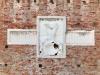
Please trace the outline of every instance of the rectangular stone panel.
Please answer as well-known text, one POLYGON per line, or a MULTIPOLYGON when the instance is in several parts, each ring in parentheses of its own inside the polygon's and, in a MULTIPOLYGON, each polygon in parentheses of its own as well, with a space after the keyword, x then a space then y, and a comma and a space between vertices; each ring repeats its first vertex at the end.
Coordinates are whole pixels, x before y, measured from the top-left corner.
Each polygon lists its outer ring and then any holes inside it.
POLYGON ((36 31, 32 29, 8 29, 7 32, 7 44, 12 45, 36 45, 36 42, 37 38, 36 40, 37 35, 36 37, 36 31))
POLYGON ((65 44, 66 46, 65 42, 66 44, 65 39, 66 25, 66 17, 62 16, 39 16, 37 17, 37 21, 38 29, 37 27, 38 31, 37 29, 38 37, 38 48, 37 46, 38 50, 37 53, 38 57, 43 58, 65 58, 66 56, 66 51, 65 44))
POLYGON ((95 44, 95 30, 89 30, 91 31, 83 30, 71 30, 73 31, 68 31, 68 33, 66 35, 66 45, 75 46, 73 45, 78 46, 94 46, 95 44))

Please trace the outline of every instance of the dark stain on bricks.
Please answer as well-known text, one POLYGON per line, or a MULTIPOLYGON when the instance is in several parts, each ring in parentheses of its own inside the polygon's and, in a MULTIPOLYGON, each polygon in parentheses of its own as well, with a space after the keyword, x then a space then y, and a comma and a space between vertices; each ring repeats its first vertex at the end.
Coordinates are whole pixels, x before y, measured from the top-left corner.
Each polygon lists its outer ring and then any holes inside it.
POLYGON ((8 48, 8 45, 5 45, 5 48, 8 48))
POLYGON ((39 64, 39 67, 42 68, 42 64, 39 64))

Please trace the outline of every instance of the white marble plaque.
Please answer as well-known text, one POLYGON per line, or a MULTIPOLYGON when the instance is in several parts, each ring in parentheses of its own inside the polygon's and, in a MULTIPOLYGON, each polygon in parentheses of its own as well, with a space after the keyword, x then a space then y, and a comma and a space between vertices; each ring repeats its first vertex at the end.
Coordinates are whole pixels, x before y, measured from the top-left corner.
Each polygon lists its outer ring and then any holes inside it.
POLYGON ((37 39, 36 40, 37 35, 36 37, 36 31, 32 29, 8 29, 7 32, 7 44, 12 45, 36 45, 37 39))
POLYGON ((43 58, 64 58, 66 57, 66 53, 65 42, 66 44, 65 39, 66 25, 66 17, 62 16, 38 16, 37 18, 38 32, 37 31, 38 35, 38 48, 37 46, 38 50, 37 53, 38 57, 43 58))
POLYGON ((77 45, 82 46, 94 46, 95 44, 95 33, 94 35, 95 31, 95 30, 88 31, 86 30, 74 30, 72 31, 68 31, 68 33, 66 35, 66 45, 72 45, 72 46, 74 45, 79 46, 77 45))

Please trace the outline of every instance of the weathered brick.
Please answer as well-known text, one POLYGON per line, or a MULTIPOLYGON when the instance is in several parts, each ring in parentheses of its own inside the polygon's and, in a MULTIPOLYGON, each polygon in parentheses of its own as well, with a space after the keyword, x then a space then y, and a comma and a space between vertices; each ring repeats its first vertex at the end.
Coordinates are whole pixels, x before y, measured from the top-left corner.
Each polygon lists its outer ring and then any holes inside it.
POLYGON ((98 0, 82 0, 82 3, 81 0, 69 0, 71 1, 67 3, 67 0, 53 0, 54 2, 54 4, 50 3, 50 0, 33 0, 31 1, 33 2, 28 2, 28 0, 19 0, 22 1, 22 6, 18 8, 14 9, 13 6, 13 0, 0 0, 0 75, 100 75, 100 61, 99 63, 100 57, 100 25, 99 27, 100 21, 100 1, 98 0), (7 30, 8 28, 17 29, 36 29, 36 17, 40 15, 45 16, 50 15, 55 16, 53 15, 60 16, 66 16, 67 18, 67 24, 68 29, 72 29, 76 28, 81 29, 94 29, 94 27, 96 31, 95 38, 95 46, 93 47, 75 47, 65 46, 67 47, 66 58, 62 59, 43 59, 37 58, 36 47, 37 46, 27 46, 7 45, 7 30), (42 64, 42 67, 39 67, 39 64, 42 64), (30 3, 31 3, 33 4, 31 5, 30 3))

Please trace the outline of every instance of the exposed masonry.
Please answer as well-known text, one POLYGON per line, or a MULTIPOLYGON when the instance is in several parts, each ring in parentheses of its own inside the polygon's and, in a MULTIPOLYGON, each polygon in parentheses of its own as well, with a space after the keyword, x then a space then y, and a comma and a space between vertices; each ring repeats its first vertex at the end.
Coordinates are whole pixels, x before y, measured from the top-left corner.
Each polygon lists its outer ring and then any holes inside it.
POLYGON ((100 24, 100 1, 98 0, 0 0, 0 75, 100 75, 100 62, 99 64, 100 58, 100 24), (40 15, 45 16, 49 15, 54 16, 52 15, 59 16, 67 16, 67 22, 66 22, 68 26, 67 26, 69 30, 79 29, 83 29, 90 30, 94 29, 96 30, 95 34, 96 38, 95 39, 96 43, 95 46, 89 46, 81 47, 75 46, 77 47, 67 46, 67 54, 65 59, 38 59, 36 55, 36 46, 32 46, 28 45, 29 46, 25 46, 19 45, 21 46, 13 45, 7 45, 7 41, 6 43, 7 37, 7 29, 9 28, 16 29, 14 28, 23 29, 36 29, 36 17, 40 15))

